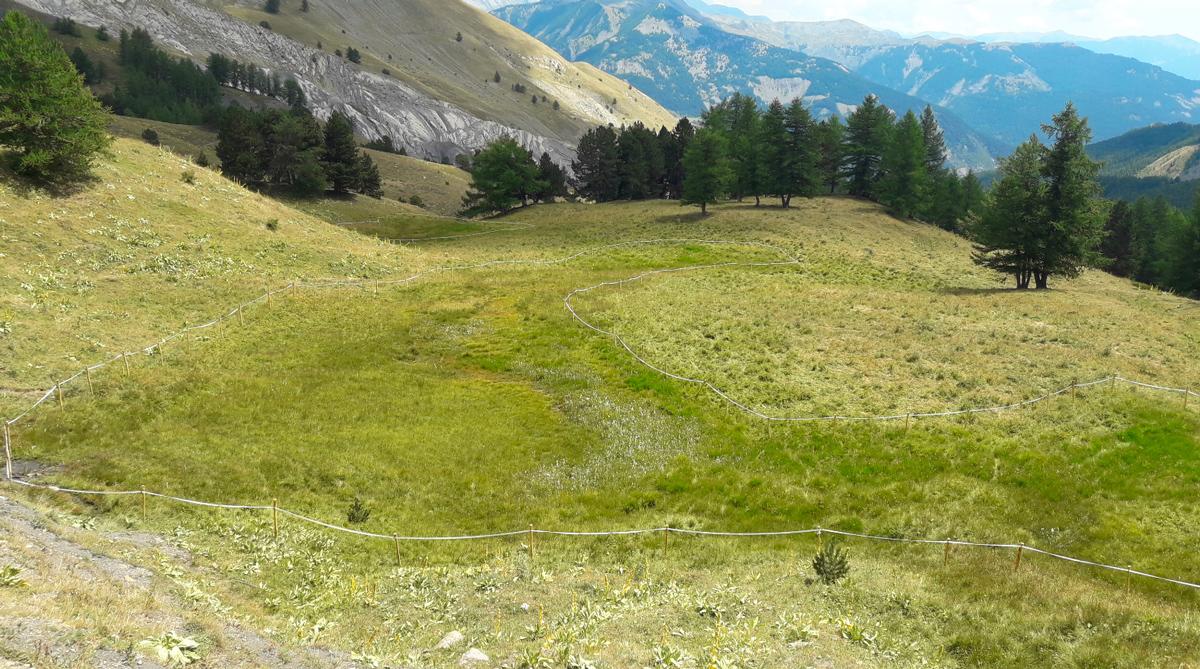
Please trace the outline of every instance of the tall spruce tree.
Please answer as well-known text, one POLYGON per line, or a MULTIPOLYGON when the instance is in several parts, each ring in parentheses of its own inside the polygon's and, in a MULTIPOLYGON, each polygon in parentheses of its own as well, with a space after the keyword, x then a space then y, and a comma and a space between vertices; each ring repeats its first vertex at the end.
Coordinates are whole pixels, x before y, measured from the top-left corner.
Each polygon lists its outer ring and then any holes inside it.
POLYGON ((0 146, 11 150, 14 169, 20 174, 46 181, 71 181, 84 176, 90 171, 94 156, 109 145, 105 110, 85 86, 82 77, 61 47, 52 40, 44 27, 19 12, 9 11, 0 22, 0 146))
POLYGON ((716 130, 705 128, 696 132, 688 146, 683 159, 684 180, 681 199, 683 204, 699 205, 703 214, 707 214, 708 204, 717 202, 727 191, 734 175, 729 163, 728 152, 724 135, 716 130))
POLYGON ((829 194, 836 193, 842 179, 842 168, 844 157, 844 129, 839 116, 833 115, 822 121, 817 128, 818 166, 822 184, 829 194))
POLYGON ((948 158, 948 154, 943 131, 931 106, 927 105, 921 114, 920 121, 925 149, 925 155, 924 160, 927 171, 931 176, 938 174, 944 169, 948 158))
POLYGON ((879 102, 876 96, 870 95, 848 116, 845 137, 846 141, 843 173, 847 182, 847 190, 852 195, 869 198, 876 197, 877 184, 880 178, 883 155, 889 143, 892 126, 892 115, 890 110, 879 102))
POLYGON ((597 202, 605 202, 618 199, 620 195, 621 177, 620 151, 615 130, 608 125, 595 128, 586 132, 579 142, 576 160, 571 164, 575 175, 575 184, 577 193, 584 198, 597 202))
POLYGON ((791 196, 810 198, 816 195, 819 185, 819 179, 817 165, 817 140, 815 123, 809 111, 798 97, 789 104, 785 114, 785 125, 787 133, 786 150, 791 154, 785 175, 789 196, 783 201, 784 207, 790 207, 791 196))
POLYGON ((568 194, 566 180, 566 174, 562 167, 555 162, 548 152, 543 152, 538 162, 538 180, 543 187, 535 195, 535 199, 540 202, 549 202, 558 197, 564 197, 568 194))
POLYGON ((620 193, 621 198, 639 200, 658 196, 664 169, 664 159, 657 135, 651 131, 639 121, 621 130, 618 139, 621 178, 620 193))
POLYGON ((879 200, 894 214, 903 218, 912 218, 924 209, 930 180, 926 160, 927 154, 920 122, 910 109, 901 119, 891 134, 891 140, 886 146, 880 169, 882 176, 877 191, 879 200))
POLYGON ((1099 199, 1101 188, 1097 179, 1100 164, 1089 157, 1085 150, 1092 136, 1087 120, 1080 116, 1072 103, 1068 103, 1064 110, 1053 117, 1051 123, 1044 125, 1042 130, 1053 141, 1042 162, 1042 173, 1047 183, 1047 221, 1040 236, 1041 251, 1034 273, 1036 288, 1046 289, 1050 275, 1075 276, 1097 259, 1097 250, 1103 234, 1104 213, 1099 199))
POLYGON ((326 124, 324 134, 324 152, 322 160, 331 189, 335 194, 344 195, 358 189, 361 182, 359 171, 358 147, 355 141, 353 124, 350 118, 340 111, 334 111, 326 124))
POLYGON ((1133 232, 1134 212, 1132 207, 1126 202, 1118 199, 1111 208, 1105 226, 1105 233, 1101 248, 1102 255, 1108 259, 1107 271, 1117 276, 1124 277, 1131 276, 1133 269, 1133 232))
POLYGON ((1045 148, 1036 137, 1031 137, 1028 141, 1019 146, 1012 155, 1000 161, 999 176, 989 196, 989 201, 982 214, 971 230, 975 245, 974 259, 977 264, 1013 276, 1018 289, 1028 288, 1036 266, 1039 253, 1039 236, 1046 220, 1046 186, 1042 177, 1042 164, 1045 148))
POLYGON ((762 187, 764 193, 780 198, 782 206, 787 207, 792 194, 790 174, 794 157, 790 147, 787 112, 782 103, 777 99, 770 103, 761 120, 757 142, 762 147, 758 156, 762 164, 759 171, 763 174, 762 187))
POLYGON ((265 153, 263 137, 256 114, 234 103, 224 112, 219 126, 216 153, 221 162, 221 171, 228 177, 243 184, 253 184, 261 182, 265 170, 262 163, 262 158, 265 153))
POLYGON ((664 156, 665 178, 669 198, 676 199, 681 199, 682 195, 684 175, 683 158, 687 149, 695 135, 695 128, 687 117, 683 117, 678 122, 672 133, 674 151, 670 157, 664 156))

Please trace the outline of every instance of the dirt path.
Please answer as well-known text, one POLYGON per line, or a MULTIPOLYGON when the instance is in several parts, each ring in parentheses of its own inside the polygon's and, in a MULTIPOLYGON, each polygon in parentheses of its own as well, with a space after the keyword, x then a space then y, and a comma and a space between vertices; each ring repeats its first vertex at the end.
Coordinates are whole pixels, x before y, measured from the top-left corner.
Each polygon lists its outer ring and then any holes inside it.
POLYGON ((0 669, 35 667, 94 667, 102 669, 154 669, 162 666, 143 641, 169 632, 201 641, 199 667, 260 667, 269 669, 291 667, 351 668, 356 665, 341 655, 318 648, 286 649, 234 619, 228 612, 214 612, 183 600, 178 582, 141 564, 170 565, 171 571, 198 574, 189 555, 155 535, 127 532, 105 534, 58 524, 52 517, 9 496, 0 496, 0 577, 7 566, 19 568, 19 584, 0 585, 0 669))

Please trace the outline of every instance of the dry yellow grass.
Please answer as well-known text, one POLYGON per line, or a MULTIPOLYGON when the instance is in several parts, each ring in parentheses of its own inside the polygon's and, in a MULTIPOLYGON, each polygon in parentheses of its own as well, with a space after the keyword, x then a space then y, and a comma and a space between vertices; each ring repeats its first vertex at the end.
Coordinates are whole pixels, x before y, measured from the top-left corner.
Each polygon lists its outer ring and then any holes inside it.
POLYGON ((674 373, 705 378, 737 398, 775 416, 864 415, 932 412, 1009 404, 1078 383, 1116 375, 1171 386, 1200 388, 1200 326, 1191 303, 1092 270, 1076 280, 1057 280, 1050 292, 1012 291, 1000 278, 971 264, 969 242, 928 226, 902 223, 853 200, 830 199, 805 202, 788 214, 737 207, 720 209, 706 227, 733 231, 748 224, 773 226, 772 236, 799 254, 801 264, 767 269, 725 268, 655 276, 617 290, 602 289, 581 295, 576 302, 584 316, 621 335, 652 362, 674 373))
POLYGON ((14 391, 42 388, 81 366, 154 341, 189 324, 205 322, 234 305, 296 278, 380 277, 421 264, 418 255, 337 227, 240 187, 169 152, 134 140, 118 140, 96 169, 96 179, 77 193, 63 198, 0 184, 0 322, 4 325, 0 348, 4 360, 1 384, 14 391))

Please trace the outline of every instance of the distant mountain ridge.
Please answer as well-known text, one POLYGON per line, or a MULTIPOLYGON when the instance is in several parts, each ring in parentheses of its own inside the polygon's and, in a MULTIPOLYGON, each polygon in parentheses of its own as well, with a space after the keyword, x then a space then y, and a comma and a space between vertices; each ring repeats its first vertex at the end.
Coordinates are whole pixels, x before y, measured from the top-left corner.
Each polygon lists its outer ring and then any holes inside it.
MULTIPOLYGON (((802 97, 820 118, 833 114, 846 115, 869 94, 877 94, 884 103, 895 110, 921 110, 927 101, 866 80, 834 61, 771 45, 763 41, 724 30, 718 23, 680 0, 546 0, 501 8, 495 14, 541 40, 569 58, 586 61, 633 84, 676 113, 694 115, 735 92, 748 92, 765 102, 802 97)), ((954 113, 943 109, 939 111, 949 144, 951 162, 957 166, 986 169, 993 165, 993 156, 1006 147, 979 134, 954 113)))
POLYGON ((1200 180, 1200 125, 1174 123, 1141 128, 1111 139, 1088 146, 1089 155, 1104 163, 1102 174, 1115 177, 1161 178, 1185 181, 1200 180))
POLYGON ((1200 83, 1131 58, 1101 53, 1067 43, 985 43, 980 41, 906 37, 851 21, 778 22, 722 10, 704 14, 705 2, 672 0, 544 0, 496 10, 496 14, 570 57, 585 60, 638 86, 676 112, 689 114, 737 90, 752 92, 763 100, 800 94, 821 113, 846 113, 866 91, 878 92, 886 104, 899 110, 929 102, 941 110, 957 146, 956 163, 977 166, 982 162, 969 153, 983 145, 993 156, 1006 154, 1071 100, 1088 116, 1097 139, 1107 139, 1150 123, 1189 122, 1200 116, 1200 83))

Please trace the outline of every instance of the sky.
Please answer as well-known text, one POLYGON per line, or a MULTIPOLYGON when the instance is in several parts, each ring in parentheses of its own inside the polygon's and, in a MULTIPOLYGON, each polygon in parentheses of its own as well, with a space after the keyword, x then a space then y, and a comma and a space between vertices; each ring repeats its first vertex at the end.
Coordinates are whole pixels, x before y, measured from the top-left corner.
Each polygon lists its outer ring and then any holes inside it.
POLYGON ((1046 32, 1058 30, 1085 37, 1106 38, 1122 35, 1155 35, 1176 33, 1200 41, 1200 0, 975 0, 967 2, 956 0, 922 0, 918 2, 897 2, 893 0, 841 0, 837 2, 813 2, 802 0, 707 0, 711 3, 737 7, 751 14, 765 15, 777 20, 797 20, 806 21, 850 18, 880 29, 889 29, 908 35, 934 31, 970 35, 999 32, 1046 32))

